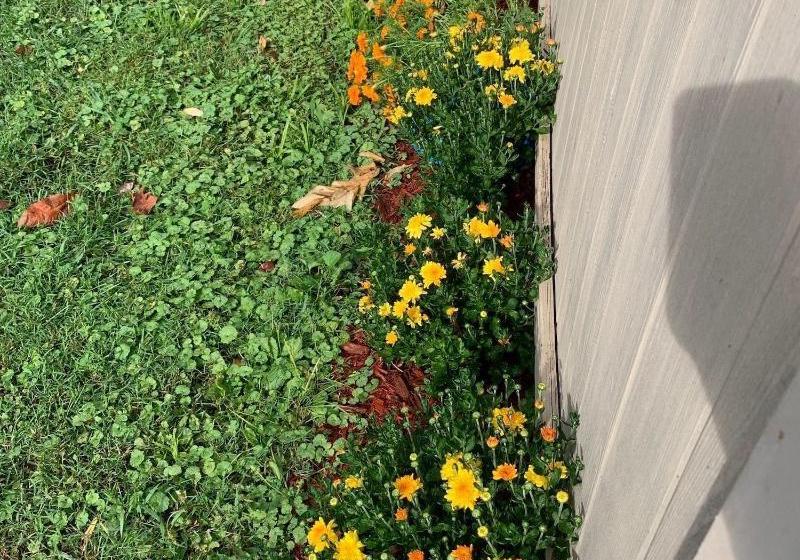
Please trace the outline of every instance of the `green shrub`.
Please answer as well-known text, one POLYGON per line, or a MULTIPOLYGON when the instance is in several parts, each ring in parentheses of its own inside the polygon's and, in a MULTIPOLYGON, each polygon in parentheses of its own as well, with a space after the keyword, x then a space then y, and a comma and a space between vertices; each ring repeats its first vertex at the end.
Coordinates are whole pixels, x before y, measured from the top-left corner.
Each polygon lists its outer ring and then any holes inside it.
POLYGON ((569 549, 582 522, 571 506, 571 486, 579 481, 583 463, 573 456, 577 415, 566 421, 552 421, 542 416, 541 385, 536 400, 523 399, 516 408, 508 403, 520 402, 518 387, 475 392, 473 376, 469 373, 458 378, 452 390, 439 395, 436 404, 426 404, 418 420, 407 416, 402 426, 390 422, 376 426, 367 434, 367 446, 355 441, 340 458, 342 466, 331 476, 332 480, 316 491, 309 527, 307 551, 319 560, 356 560, 364 557, 346 553, 362 543, 364 552, 372 558, 443 560, 482 558, 524 558, 528 560, 544 558, 545 549, 551 549, 557 559, 569 558, 569 549))

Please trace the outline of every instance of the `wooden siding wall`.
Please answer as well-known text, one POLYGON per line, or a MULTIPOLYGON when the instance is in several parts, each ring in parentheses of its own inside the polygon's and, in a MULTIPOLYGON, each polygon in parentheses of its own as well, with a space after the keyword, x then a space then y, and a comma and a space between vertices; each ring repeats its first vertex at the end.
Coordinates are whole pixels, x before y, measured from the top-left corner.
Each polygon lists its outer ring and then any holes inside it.
POLYGON ((558 262, 555 291, 563 407, 578 407, 582 415, 581 451, 587 464, 584 482, 577 496, 587 518, 576 554, 584 560, 689 560, 800 362, 800 2, 793 0, 552 0, 552 25, 564 63, 564 78, 557 105, 559 119, 552 134, 554 230, 558 262))

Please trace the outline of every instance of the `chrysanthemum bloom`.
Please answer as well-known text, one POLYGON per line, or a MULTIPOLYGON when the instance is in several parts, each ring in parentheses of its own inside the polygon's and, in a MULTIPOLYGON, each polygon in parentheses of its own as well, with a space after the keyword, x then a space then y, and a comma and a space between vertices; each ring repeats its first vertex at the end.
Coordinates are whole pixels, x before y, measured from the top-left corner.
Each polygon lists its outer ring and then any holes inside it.
POLYGON ((481 202, 476 205, 477 210, 482 213, 485 213, 489 211, 490 207, 488 203, 486 202, 481 202))
POLYGON ((502 256, 489 259, 485 260, 482 270, 483 274, 493 279, 495 274, 505 275, 506 269, 502 262, 503 257, 502 256))
POLYGON ((472 560, 473 545, 458 545, 450 554, 453 560, 472 560))
POLYGON ((492 69, 499 70, 503 68, 504 62, 502 54, 495 50, 488 50, 486 51, 482 51, 475 55, 475 61, 484 70, 492 69))
POLYGON ((375 306, 374 305, 370 296, 368 295, 364 295, 359 299, 358 306, 359 311, 363 313, 375 306))
POLYGON ((418 213, 411 217, 408 222, 406 227, 406 231, 409 237, 416 239, 419 239, 424 231, 430 227, 432 223, 432 218, 430 215, 418 213))
POLYGON ((554 442, 557 436, 557 431, 554 427, 544 426, 540 430, 541 438, 546 442, 550 443, 554 442))
POLYGON ((499 103, 504 107, 502 108, 507 109, 517 103, 516 99, 512 95, 505 93, 498 96, 499 103))
POLYGON ((407 257, 408 256, 412 254, 416 251, 416 247, 414 243, 409 243, 404 246, 404 253, 407 257))
POLYGON ((440 476, 443 481, 448 481, 456 475, 459 468, 465 468, 462 462, 463 454, 459 453, 455 454, 446 454, 445 462, 440 469, 440 476))
POLYGON ((524 68, 520 66, 513 66, 506 69, 503 75, 504 79, 508 81, 518 81, 524 84, 526 76, 524 68))
POLYGON ((431 233, 431 237, 436 240, 440 239, 445 236, 446 231, 445 229, 440 227, 437 227, 432 229, 431 233))
POLYGON ((514 480, 517 476, 517 469, 513 464, 505 463, 497 466, 493 471, 493 480, 497 480, 510 481, 514 480))
POLYGON ((396 522, 404 522, 408 520, 408 509, 406 508, 398 508, 395 512, 394 517, 396 522))
POLYGON ((420 275, 422 279, 424 287, 437 286, 441 286, 442 280, 446 278, 446 270, 440 263, 428 261, 423 264, 420 270, 420 275))
POLYGON ((569 473, 568 469, 565 464, 561 461, 552 462, 548 465, 552 471, 558 469, 560 472, 560 479, 564 479, 568 478, 569 473))
POLYGON ((454 307, 451 306, 446 309, 445 312, 446 315, 451 318, 458 312, 458 308, 454 307))
POLYGON ((394 485, 400 498, 408 501, 412 500, 417 491, 422 488, 422 482, 413 475, 405 475, 395 480, 394 485))
POLYGON ((415 303, 420 297, 426 293, 423 289, 422 286, 412 279, 413 280, 408 280, 403 284, 398 292, 399 297, 404 301, 408 303, 415 303))
POLYGON ((428 87, 424 87, 417 90, 414 95, 414 100, 417 105, 422 106, 430 106, 433 101, 439 97, 432 88, 428 87))
POLYGON ((489 220, 489 221, 483 224, 480 229, 479 234, 482 238, 486 239, 493 238, 497 237, 501 232, 501 228, 493 220, 489 220))
POLYGON ((534 56, 530 48, 529 42, 525 39, 517 39, 512 44, 512 46, 508 53, 510 62, 520 64, 533 60, 534 56))
POLYGON ((569 494, 562 490, 556 493, 556 500, 561 504, 562 504, 566 503, 569 499, 569 494))
POLYGON ((406 312, 407 322, 412 328, 416 328, 418 326, 422 326, 423 322, 427 319, 427 315, 423 314, 419 306, 409 306, 406 312))
POLYGON ((357 489, 363 487, 363 480, 359 477, 353 475, 346 477, 344 483, 346 488, 351 489, 357 489))
POLYGON ((479 13, 475 11, 471 11, 467 13, 467 20, 474 24, 474 28, 476 32, 480 33, 484 28, 486 23, 484 17, 479 13))
POLYGON ((502 426, 511 430, 522 430, 527 419, 526 415, 520 411, 516 411, 513 407, 506 407, 504 408, 494 408, 492 414, 492 423, 495 428, 499 428, 502 423, 502 426))
POLYGON ((485 85, 484 92, 487 97, 495 97, 499 91, 500 87, 498 84, 491 84, 486 86, 485 85))
POLYGON ((327 549, 331 544, 336 542, 337 538, 334 530, 336 526, 334 521, 332 520, 327 523, 320 517, 312 526, 307 535, 308 544, 313 548, 315 552, 320 552, 327 549))
POLYGON ((489 436, 486 441, 487 446, 491 449, 492 449, 496 448, 499 444, 499 440, 497 437, 493 436, 489 436))
POLYGON ((364 546, 360 539, 356 530, 346 532, 342 538, 338 542, 336 546, 336 551, 334 555, 334 560, 363 560, 366 558, 362 550, 364 546))
POLYGON ((408 560, 424 560, 425 556, 423 551, 417 549, 408 553, 407 556, 408 560))
POLYGON ((392 306, 392 315, 399 319, 403 318, 408 307, 408 305, 404 300, 399 300, 394 302, 392 306))
POLYGON ((398 105, 392 109, 387 107, 388 110, 389 108, 388 115, 385 111, 384 114, 389 122, 396 125, 404 118, 408 117, 409 113, 405 109, 404 107, 398 105))
POLYGON ((499 240, 499 241, 502 246, 507 249, 509 249, 513 246, 514 242, 514 238, 513 234, 508 234, 504 236, 499 240))
POLYGON ((387 317, 391 314, 392 310, 392 306, 388 302, 384 302, 378 309, 378 313, 380 317, 387 317))
POLYGON ((459 252, 455 258, 451 262, 452 267, 457 270, 462 269, 466 261, 466 256, 463 252, 459 252))
POLYGON ((363 85, 361 88, 361 92, 364 96, 372 102, 376 103, 380 100, 380 96, 372 85, 363 85))
POLYGON ((543 475, 536 473, 532 466, 529 466, 525 473, 524 478, 533 485, 539 488, 547 489, 549 486, 549 481, 547 477, 543 475))
POLYGON ((482 538, 487 538, 489 534, 489 530, 488 527, 484 526, 480 526, 477 530, 477 535, 482 538))
POLYGON ((534 408, 539 411, 540 411, 544 410, 545 406, 545 405, 544 401, 540 399, 536 399, 534 402, 534 408))
POLYGON ((375 42, 372 47, 372 59, 384 65, 388 65, 387 62, 391 59, 386 55, 385 50, 379 43, 375 42))
POLYGON ((358 34, 356 41, 357 47, 360 52, 365 53, 368 49, 368 41, 367 34, 363 31, 358 34))
POLYGON ((349 87, 347 91, 348 101, 350 105, 357 106, 361 103, 361 88, 357 85, 354 84, 349 87))
POLYGON ((366 80, 368 73, 366 59, 363 53, 356 50, 351 53, 347 74, 347 78, 354 84, 359 85, 363 84, 366 80))
POLYGON ((364 280, 360 282, 360 287, 364 290, 369 290, 372 288, 372 284, 370 280, 364 280))
POLYGON ((422 254, 425 256, 429 256, 433 254, 433 250, 431 247, 427 247, 423 250, 422 254))
POLYGON ((464 223, 464 229, 467 234, 471 237, 476 238, 480 238, 483 231, 485 231, 486 223, 476 217, 472 217, 469 221, 464 223))
POLYGON ((447 481, 447 491, 445 497, 454 510, 463 509, 474 509, 475 505, 481 494, 480 490, 476 486, 476 482, 475 475, 468 468, 458 468, 456 474, 447 481))
POLYGON ((385 339, 385 343, 390 346, 394 346, 398 341, 399 340, 399 336, 396 331, 392 330, 386 334, 385 339))

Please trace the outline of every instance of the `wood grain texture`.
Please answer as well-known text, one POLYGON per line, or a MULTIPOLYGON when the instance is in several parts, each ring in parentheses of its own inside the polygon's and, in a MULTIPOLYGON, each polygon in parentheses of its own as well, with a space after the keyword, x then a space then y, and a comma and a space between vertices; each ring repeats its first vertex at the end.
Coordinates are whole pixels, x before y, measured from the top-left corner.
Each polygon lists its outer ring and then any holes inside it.
MULTIPOLYGON (((556 318, 554 284, 555 279, 551 278, 539 286, 539 297, 536 303, 535 346, 535 374, 537 383, 541 382, 546 384, 544 417, 548 418, 554 416, 560 417, 561 412, 556 335, 556 318)), ((550 245, 552 241, 551 176, 551 134, 541 134, 537 140, 535 171, 535 214, 537 222, 547 228, 546 242, 550 245)), ((550 34, 550 18, 551 8, 549 0, 543 0, 538 4, 543 16, 542 22, 548 35, 550 34)))
POLYGON ((800 152, 800 47, 794 31, 800 23, 800 6, 788 0, 737 0, 729 2, 642 2, 635 0, 556 0, 553 6, 553 27, 564 63, 564 78, 557 105, 559 118, 552 135, 554 224, 559 267, 555 283, 561 390, 564 408, 578 407, 582 417, 580 444, 588 469, 578 495, 587 518, 577 553, 588 559, 690 559, 713 511, 733 481, 783 387, 800 367, 800 152))

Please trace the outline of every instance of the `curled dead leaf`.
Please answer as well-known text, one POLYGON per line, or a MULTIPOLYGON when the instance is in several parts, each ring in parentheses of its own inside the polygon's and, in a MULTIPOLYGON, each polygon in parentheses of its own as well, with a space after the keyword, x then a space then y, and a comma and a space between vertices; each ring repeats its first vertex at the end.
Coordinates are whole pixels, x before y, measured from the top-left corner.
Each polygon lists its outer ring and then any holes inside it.
POLYGON ((384 183, 388 184, 394 176, 402 173, 406 170, 411 168, 411 166, 407 164, 403 164, 396 166, 386 172, 383 179, 384 183))
POLYGON ((6 210, 11 207, 11 201, 3 199, 0 199, 0 211, 2 211, 6 210))
POLYGON ((22 56, 29 56, 33 51, 33 46, 24 44, 20 44, 15 47, 14 51, 17 55, 22 56))
POLYGON ((135 187, 135 183, 132 181, 127 181, 122 184, 118 190, 118 193, 121 194, 129 193, 133 192, 135 187))
POLYGON ((133 211, 138 214, 149 214, 158 201, 158 197, 146 191, 137 191, 133 196, 133 211))
POLYGON ((378 163, 385 163, 385 158, 379 154, 369 151, 361 151, 359 154, 360 156, 371 160, 378 163))
POLYGON ((17 223, 18 227, 33 228, 43 225, 49 225, 65 215, 69 212, 69 202, 77 195, 74 193, 62 193, 49 196, 31 204, 23 213, 20 217, 17 223))
POLYGON ((344 181, 335 181, 328 186, 315 186, 309 192, 294 203, 292 207, 294 216, 301 217, 319 206, 344 207, 350 211, 355 200, 363 197, 369 184, 379 173, 379 169, 374 162, 351 169, 352 178, 344 181))
POLYGON ((266 261, 261 263, 259 267, 259 271, 260 270, 263 272, 270 272, 275 269, 276 265, 276 261, 272 260, 268 261, 266 261))
POLYGON ((88 526, 83 535, 82 540, 81 549, 84 553, 96 529, 100 517, 95 516, 88 526))
POLYGON ((204 113, 203 113, 202 109, 195 107, 185 107, 182 112, 186 115, 192 117, 202 117, 204 113))

